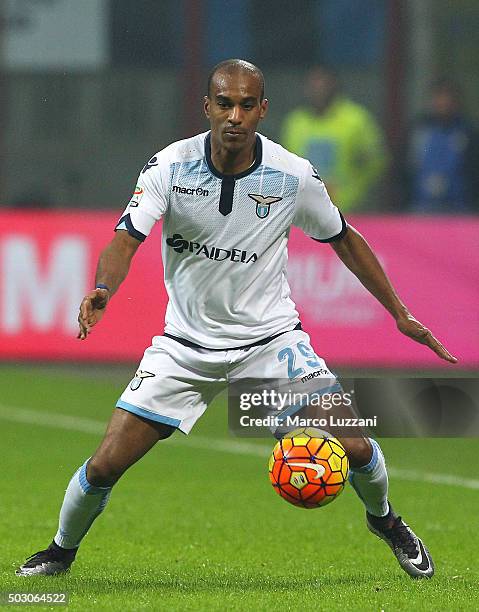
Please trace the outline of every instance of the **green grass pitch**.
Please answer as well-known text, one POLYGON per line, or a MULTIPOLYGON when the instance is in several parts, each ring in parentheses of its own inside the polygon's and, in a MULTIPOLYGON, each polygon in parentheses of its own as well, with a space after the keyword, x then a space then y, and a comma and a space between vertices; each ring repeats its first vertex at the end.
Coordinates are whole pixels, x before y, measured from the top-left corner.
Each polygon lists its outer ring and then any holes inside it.
POLYGON ((232 439, 227 432, 224 398, 216 401, 188 438, 179 434, 161 443, 127 473, 114 490, 109 505, 85 539, 70 575, 50 578, 15 578, 14 569, 25 557, 48 545, 56 529, 58 511, 66 485, 73 472, 94 450, 101 437, 101 429, 129 376, 78 367, 78 372, 49 368, 4 365, 0 367, 0 418, 2 459, 0 544, 0 592, 70 592, 70 610, 404 610, 477 610, 478 559, 479 539, 477 524, 479 489, 476 485, 477 447, 476 440, 383 440, 382 445, 392 472, 390 491, 394 506, 426 541, 436 563, 436 575, 431 581, 414 581, 404 574, 386 545, 366 531, 363 508, 350 487, 331 506, 316 510, 296 509, 279 498, 270 486, 267 473, 268 449, 274 441, 232 439), (407 480, 411 470, 430 475, 426 481, 407 480), (458 484, 444 482, 445 474, 458 476, 458 484))

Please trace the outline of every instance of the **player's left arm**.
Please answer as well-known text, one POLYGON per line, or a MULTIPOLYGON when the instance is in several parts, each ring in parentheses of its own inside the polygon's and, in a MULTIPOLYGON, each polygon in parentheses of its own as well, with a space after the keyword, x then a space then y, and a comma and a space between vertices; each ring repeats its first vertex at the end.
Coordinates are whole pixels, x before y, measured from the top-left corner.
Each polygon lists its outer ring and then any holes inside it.
POLYGON ((92 291, 84 297, 81 303, 78 317, 79 329, 78 338, 83 341, 88 337, 92 327, 99 323, 111 298, 128 274, 131 261, 141 243, 139 240, 129 235, 127 231, 117 231, 113 239, 103 250, 99 257, 95 279, 97 288, 92 291))
POLYGON ((369 292, 386 308, 395 319, 399 331, 414 340, 429 347, 441 358, 454 364, 458 361, 447 350, 433 335, 430 330, 415 318, 400 299, 377 258, 366 241, 360 233, 348 224, 348 229, 342 238, 330 243, 335 252, 342 261, 360 281, 369 292))
POLYGON ((146 239, 154 225, 166 211, 168 204, 167 191, 165 187, 164 175, 169 176, 168 148, 159 152, 147 162, 141 171, 132 197, 125 209, 115 228, 115 236, 100 255, 95 278, 96 288, 84 297, 80 306, 78 321, 80 330, 77 337, 81 340, 85 340, 91 332, 91 328, 101 320, 110 299, 127 276, 132 259, 141 243, 146 239))

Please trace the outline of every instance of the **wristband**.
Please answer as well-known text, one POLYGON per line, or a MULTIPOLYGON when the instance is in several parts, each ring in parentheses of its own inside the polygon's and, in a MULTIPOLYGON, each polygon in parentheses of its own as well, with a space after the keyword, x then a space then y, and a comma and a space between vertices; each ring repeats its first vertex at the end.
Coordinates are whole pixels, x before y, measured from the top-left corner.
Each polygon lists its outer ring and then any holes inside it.
POLYGON ((95 288, 98 289, 103 289, 108 291, 109 293, 110 291, 110 290, 108 286, 104 284, 98 283, 95 288))

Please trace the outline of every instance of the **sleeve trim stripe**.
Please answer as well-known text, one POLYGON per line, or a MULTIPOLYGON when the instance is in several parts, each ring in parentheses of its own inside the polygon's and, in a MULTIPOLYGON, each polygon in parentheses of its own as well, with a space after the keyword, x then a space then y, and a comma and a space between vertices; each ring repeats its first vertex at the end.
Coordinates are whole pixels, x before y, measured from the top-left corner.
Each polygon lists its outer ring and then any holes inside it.
POLYGON ((142 242, 146 239, 146 235, 142 233, 135 229, 131 220, 130 214, 128 213, 121 218, 115 228, 115 231, 120 230, 126 229, 129 235, 142 242))
POLYGON ((316 238, 312 237, 312 239, 321 243, 328 243, 340 240, 346 235, 348 229, 348 225, 341 212, 338 210, 341 219, 342 225, 341 231, 337 234, 329 238, 323 239, 316 238))

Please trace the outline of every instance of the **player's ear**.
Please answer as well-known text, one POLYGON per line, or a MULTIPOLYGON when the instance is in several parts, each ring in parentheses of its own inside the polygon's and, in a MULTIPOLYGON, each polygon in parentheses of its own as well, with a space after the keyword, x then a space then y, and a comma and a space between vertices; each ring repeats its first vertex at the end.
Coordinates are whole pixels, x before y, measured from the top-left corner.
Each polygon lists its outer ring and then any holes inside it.
POLYGON ((210 118, 210 100, 208 96, 204 96, 204 110, 205 114, 208 119, 210 118))
POLYGON ((268 108, 268 101, 265 97, 261 102, 260 107, 260 113, 259 118, 262 119, 266 116, 268 108))

